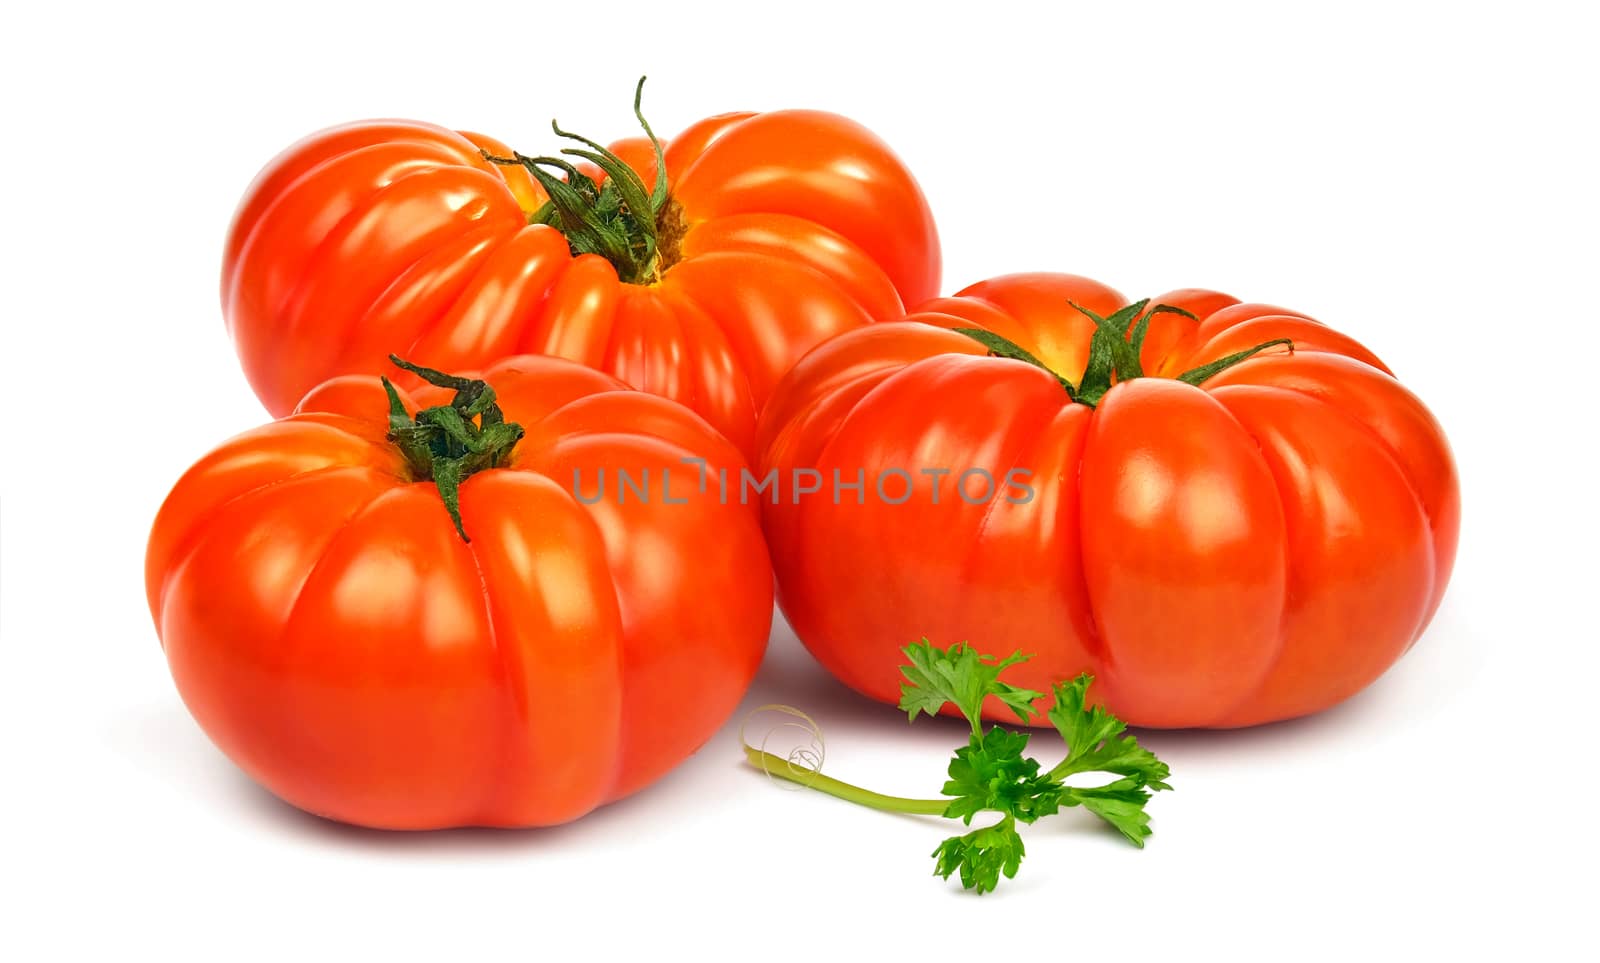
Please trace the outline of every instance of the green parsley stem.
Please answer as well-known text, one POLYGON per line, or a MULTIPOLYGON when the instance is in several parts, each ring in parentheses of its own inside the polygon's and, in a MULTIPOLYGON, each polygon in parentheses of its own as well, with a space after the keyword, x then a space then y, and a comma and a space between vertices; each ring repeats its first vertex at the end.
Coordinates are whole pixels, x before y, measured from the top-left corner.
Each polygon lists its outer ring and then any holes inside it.
POLYGON ((774 777, 784 779, 853 803, 884 811, 923 815, 943 815, 950 804, 949 799, 918 799, 885 795, 867 790, 808 769, 794 766, 789 760, 747 745, 743 748, 750 764, 774 777))
POLYGON ((1072 767, 1073 760, 1070 755, 1046 773, 1046 778, 1050 780, 1059 782, 1068 775, 1075 774, 1077 770, 1072 767))

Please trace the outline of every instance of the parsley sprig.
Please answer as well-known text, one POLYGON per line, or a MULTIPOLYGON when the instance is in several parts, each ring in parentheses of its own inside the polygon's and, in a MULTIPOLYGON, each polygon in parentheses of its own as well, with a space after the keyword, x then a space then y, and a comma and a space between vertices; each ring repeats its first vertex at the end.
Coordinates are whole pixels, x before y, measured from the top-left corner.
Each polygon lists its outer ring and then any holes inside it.
POLYGON ((1101 706, 1088 706, 1086 694, 1093 678, 1086 674, 1052 687, 1053 703, 1043 716, 1057 730, 1066 746, 1065 758, 1049 769, 1025 754, 1032 734, 982 724, 983 702, 994 696, 1025 724, 1034 723, 1034 703, 1045 694, 1000 681, 1001 672, 1030 658, 1019 652, 1003 659, 982 655, 965 642, 941 649, 924 639, 903 649, 907 657, 900 706, 914 722, 919 714, 936 715, 948 702, 956 707, 972 726, 968 744, 954 751, 940 800, 906 799, 871 792, 789 763, 747 744, 749 761, 772 774, 860 804, 891 811, 942 815, 970 825, 978 814, 998 814, 996 822, 944 840, 934 851, 935 874, 947 879, 958 874, 963 886, 981 894, 995 890, 1001 877, 1014 878, 1026 853, 1018 826, 1078 805, 1106 821, 1134 845, 1142 847, 1151 832, 1145 806, 1154 791, 1169 790, 1169 767, 1125 731, 1125 724, 1101 706), (1067 777, 1095 771, 1117 777, 1104 785, 1085 787, 1065 785, 1067 777))

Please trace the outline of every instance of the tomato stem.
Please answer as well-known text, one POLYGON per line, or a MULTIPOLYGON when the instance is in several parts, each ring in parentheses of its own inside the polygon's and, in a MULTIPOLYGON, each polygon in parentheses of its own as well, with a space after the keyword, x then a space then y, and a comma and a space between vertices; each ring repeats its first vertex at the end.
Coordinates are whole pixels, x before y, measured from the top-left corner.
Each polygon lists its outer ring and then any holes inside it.
POLYGON ((950 800, 930 799, 918 799, 880 794, 824 775, 812 769, 794 766, 790 761, 747 744, 743 749, 749 763, 773 776, 864 806, 884 811, 921 815, 943 815, 950 804, 950 800))
MULTIPOLYGON (((1180 308, 1161 304, 1148 309, 1149 299, 1128 305, 1106 318, 1074 303, 1070 305, 1096 324, 1084 372, 1076 384, 1052 369, 1026 349, 996 333, 981 328, 958 328, 952 329, 988 347, 990 356, 1022 361, 1054 375, 1071 400, 1095 408, 1115 384, 1145 376, 1139 356, 1152 318, 1161 313, 1177 313, 1198 321, 1194 315, 1180 308)), ((1184 372, 1175 379, 1194 386, 1268 348, 1283 345, 1294 351, 1291 339, 1274 339, 1184 372)))
POLYGON ((1178 375, 1176 380, 1197 386, 1214 375, 1266 349, 1280 345, 1287 346, 1292 354, 1293 344, 1291 339, 1281 338, 1268 341, 1226 356, 1211 363, 1193 368, 1178 375))
POLYGON ((562 157, 530 156, 515 151, 510 158, 482 152, 485 159, 498 165, 522 165, 545 190, 550 200, 530 217, 530 222, 548 224, 566 236, 572 255, 597 254, 611 262, 624 282, 639 284, 658 282, 662 273, 679 259, 683 224, 682 207, 669 195, 663 147, 643 115, 641 104, 645 77, 641 77, 635 90, 634 113, 656 154, 656 176, 649 188, 626 162, 597 141, 562 129, 557 121, 551 120, 555 135, 582 145, 562 149, 561 154, 589 161, 606 175, 600 184, 562 157))
POLYGON ((414 417, 408 414, 393 384, 385 377, 381 379, 389 400, 389 431, 386 437, 403 453, 416 480, 433 480, 462 541, 471 542, 464 530, 459 507, 459 486, 471 474, 504 464, 525 432, 521 425, 505 421, 492 387, 482 380, 462 378, 410 363, 390 354, 390 362, 436 386, 453 389, 456 393, 448 404, 418 410, 414 417))

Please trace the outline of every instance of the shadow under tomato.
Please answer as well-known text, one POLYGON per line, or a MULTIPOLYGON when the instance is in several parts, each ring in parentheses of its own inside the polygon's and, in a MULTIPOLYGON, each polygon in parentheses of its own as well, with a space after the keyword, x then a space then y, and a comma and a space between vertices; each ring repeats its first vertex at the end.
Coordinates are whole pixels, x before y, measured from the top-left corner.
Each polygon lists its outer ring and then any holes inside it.
POLYGON ((234 794, 253 817, 275 830, 339 846, 410 856, 516 855, 534 851, 576 847, 615 846, 647 825, 661 826, 680 804, 675 797, 702 801, 704 795, 690 788, 694 777, 682 778, 685 765, 654 784, 630 796, 605 805, 567 824, 538 827, 493 827, 473 826, 426 830, 388 830, 358 826, 311 814, 284 801, 233 769, 234 794))
POLYGON ((1419 721, 1437 714, 1471 689, 1474 679, 1487 668, 1486 641, 1468 625, 1465 615, 1448 598, 1423 637, 1382 676, 1347 700, 1318 713, 1250 727, 1230 729, 1135 730, 1142 742, 1160 753, 1169 752, 1187 762, 1232 761, 1248 755, 1252 763, 1268 762, 1274 754, 1314 752, 1318 747, 1363 746, 1415 727, 1419 721))
MULTIPOLYGON (((211 746, 177 700, 121 720, 107 731, 107 740, 132 761, 218 805, 234 807, 267 830, 341 846, 405 854, 515 854, 551 847, 608 845, 705 803, 708 784, 737 795, 729 802, 762 804, 756 794, 774 791, 765 776, 745 764, 739 744, 740 724, 763 704, 796 706, 820 723, 828 742, 843 747, 894 747, 895 753, 941 770, 952 749, 966 740, 967 725, 953 717, 921 718, 912 726, 901 711, 853 692, 818 666, 780 615, 775 621, 768 652, 745 699, 730 719, 700 750, 654 785, 562 826, 522 829, 465 828, 416 832, 365 829, 316 816, 295 808, 254 783, 211 746)), ((1171 762, 1177 775, 1193 766, 1259 765, 1280 754, 1299 754, 1342 743, 1356 744, 1394 726, 1397 719, 1435 711, 1466 676, 1482 669, 1482 647, 1437 624, 1410 654, 1368 690, 1322 713, 1272 724, 1233 730, 1136 730, 1142 742, 1171 762)), ((1037 749, 1042 760, 1054 757, 1054 747, 1041 738, 1037 749)), ((1447 603, 1439 622, 1457 622, 1447 603)), ((1085 832, 1090 826, 1071 825, 1072 833, 1085 832)))
POLYGON ((175 698, 170 704, 127 714, 107 729, 105 738, 124 758, 195 798, 197 805, 224 807, 262 830, 339 846, 411 854, 517 853, 532 849, 571 845, 592 835, 618 838, 627 823, 639 824, 660 814, 646 814, 650 809, 674 807, 673 798, 695 799, 694 776, 683 771, 711 762, 696 756, 645 790, 600 808, 574 822, 552 827, 513 828, 469 827, 422 831, 381 830, 351 825, 308 813, 286 802, 252 780, 212 746, 175 698))

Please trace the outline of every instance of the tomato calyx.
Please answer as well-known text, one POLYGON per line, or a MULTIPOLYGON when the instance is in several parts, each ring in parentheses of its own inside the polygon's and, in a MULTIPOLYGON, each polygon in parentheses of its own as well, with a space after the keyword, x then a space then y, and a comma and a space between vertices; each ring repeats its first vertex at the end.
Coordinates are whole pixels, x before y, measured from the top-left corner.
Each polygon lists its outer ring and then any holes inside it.
POLYGON ((596 254, 610 261, 624 283, 653 284, 680 256, 679 245, 685 229, 681 207, 668 192, 663 148, 640 110, 645 77, 640 78, 635 92, 634 113, 657 155, 654 184, 648 187, 627 163, 599 142, 562 129, 557 121, 551 120, 555 135, 582 145, 563 149, 559 153, 591 162, 606 175, 601 184, 562 157, 525 155, 517 151, 509 158, 482 151, 486 161, 505 166, 523 166, 551 199, 529 217, 530 223, 547 224, 563 232, 573 255, 596 254))
POLYGON ((522 425, 506 422, 493 388, 485 381, 454 376, 408 362, 390 354, 390 362, 434 385, 456 391, 449 403, 418 410, 414 416, 408 414, 393 384, 385 376, 381 380, 389 400, 389 431, 386 437, 405 457, 415 480, 433 480, 463 542, 471 542, 464 530, 459 507, 459 486, 471 474, 503 465, 524 433, 522 425))
MULTIPOLYGON (((987 347, 991 356, 1022 361, 1044 370, 1056 378, 1071 400, 1095 408, 1114 384, 1144 376, 1140 355, 1152 318, 1163 313, 1179 314, 1199 322, 1192 313, 1171 305, 1159 304, 1149 308, 1149 298, 1128 305, 1105 318, 1075 303, 1070 305, 1097 325, 1084 371, 1076 385, 1024 348, 996 333, 981 328, 957 328, 953 330, 987 347)), ((1267 341, 1181 373, 1174 379, 1194 386, 1264 350, 1281 345, 1293 351, 1293 340, 1282 338, 1267 341)))

